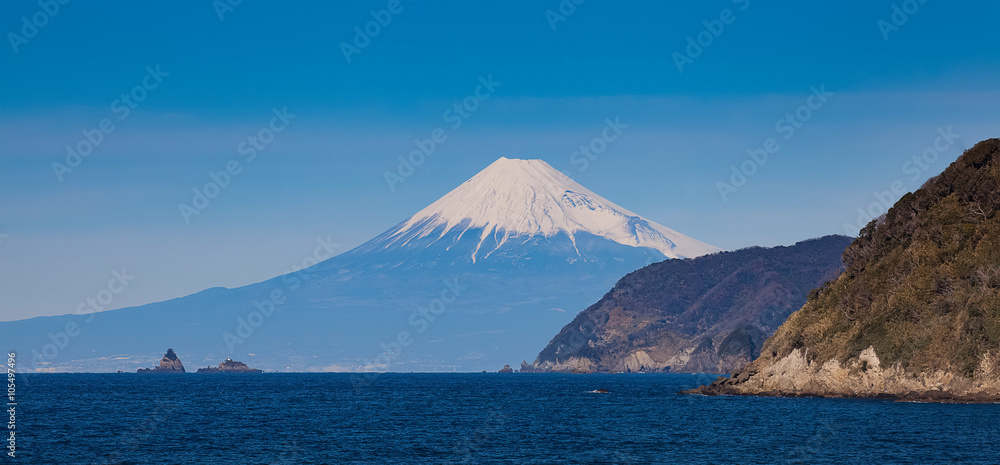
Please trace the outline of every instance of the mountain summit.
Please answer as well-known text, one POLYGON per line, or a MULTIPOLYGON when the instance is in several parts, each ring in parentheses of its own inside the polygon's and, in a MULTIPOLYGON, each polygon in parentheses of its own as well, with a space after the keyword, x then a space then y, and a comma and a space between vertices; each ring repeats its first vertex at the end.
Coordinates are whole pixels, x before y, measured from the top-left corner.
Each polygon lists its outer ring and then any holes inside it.
POLYGON ((472 262, 486 258, 506 245, 520 243, 534 236, 549 238, 563 236, 571 242, 576 256, 583 257, 577 242, 578 235, 588 235, 606 239, 622 245, 656 250, 666 258, 689 258, 721 251, 721 249, 693 239, 642 217, 592 192, 541 160, 510 159, 502 157, 461 185, 377 239, 370 249, 402 247, 424 238, 447 239, 455 244, 468 235, 476 241, 469 255, 472 262))
POLYGON ((236 289, 213 288, 184 298, 102 313, 98 316, 72 315, 0 323, 0 335, 11 347, 31 356, 30 371, 113 371, 124 368, 135 369, 156 354, 150 349, 163 346, 183 347, 186 358, 200 365, 231 356, 268 371, 480 371, 520 360, 533 353, 573 317, 563 309, 582 308, 601 297, 622 276, 645 265, 674 257, 695 257, 720 250, 638 216, 579 185, 542 161, 501 158, 443 197, 368 242, 308 268, 236 289), (53 345, 70 337, 59 332, 73 325, 84 329, 65 347, 53 345))

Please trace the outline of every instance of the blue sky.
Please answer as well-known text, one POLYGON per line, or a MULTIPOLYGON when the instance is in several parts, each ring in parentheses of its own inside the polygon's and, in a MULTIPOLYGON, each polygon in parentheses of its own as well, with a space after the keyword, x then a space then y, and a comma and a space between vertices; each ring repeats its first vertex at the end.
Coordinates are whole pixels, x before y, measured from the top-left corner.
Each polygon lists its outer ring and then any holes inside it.
POLYGON ((5 6, 0 25, 7 38, 0 55, 0 320, 69 313, 108 286, 114 269, 136 276, 106 308, 119 308, 185 295, 213 286, 239 286, 281 274, 314 255, 319 237, 348 250, 408 217, 501 156, 543 159, 616 203, 695 238, 727 249, 783 244, 851 229, 862 210, 880 201, 875 192, 917 188, 975 142, 1000 134, 1000 54, 994 24, 1000 8, 995 2, 877 1, 850 4, 746 1, 666 2, 551 1, 425 2, 403 0, 374 37, 347 62, 341 48, 391 2, 243 2, 220 16, 211 2, 135 2, 67 3, 51 16, 35 1, 5 6), (446 128, 447 138, 403 183, 390 190, 383 176, 437 128, 446 128), (188 223, 177 209, 235 159, 241 171, 188 223), (629 127, 581 172, 571 154, 601 135, 605 118, 617 118, 629 127), (66 146, 80 144, 106 118, 115 128, 60 181, 51 164, 66 161, 66 146), (276 108, 295 116, 250 163, 239 145, 271 124, 276 108), (474 94, 482 76, 499 83, 454 130, 444 112, 474 94), (744 184, 722 198, 718 182, 732 183, 732 166, 755 168, 744 184), (780 146, 762 165, 744 165, 769 137, 780 146), (789 139, 775 124, 794 112, 808 116, 789 139), (145 81, 148 87, 125 118, 120 97, 145 81), (816 108, 803 111, 814 86, 832 94, 816 108), (932 162, 913 162, 937 143, 932 162), (45 25, 25 31, 22 16, 45 25), (675 52, 691 58, 678 70, 675 52), (553 28, 550 20, 562 4, 563 14, 553 28), (158 78, 146 78, 148 67, 162 71, 158 78), (686 50, 699 36, 707 46, 686 50))

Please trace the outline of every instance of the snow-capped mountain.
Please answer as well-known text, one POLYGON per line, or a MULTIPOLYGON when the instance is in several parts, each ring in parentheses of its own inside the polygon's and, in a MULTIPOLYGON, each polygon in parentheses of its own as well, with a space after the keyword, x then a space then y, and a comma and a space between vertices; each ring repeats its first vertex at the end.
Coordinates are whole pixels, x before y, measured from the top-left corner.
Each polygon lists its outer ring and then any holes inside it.
POLYGON ((213 364, 229 356, 265 370, 296 371, 489 371, 528 359, 580 310, 607 292, 620 277, 645 265, 668 258, 698 256, 720 250, 641 217, 588 190, 540 160, 520 160, 501 158, 443 197, 365 244, 303 270, 235 289, 215 288, 174 300, 89 315, 68 315, 0 323, 0 341, 8 350, 21 352, 25 371, 132 371, 158 360, 166 348, 172 348, 187 365, 213 364))
POLYGON ((425 238, 432 238, 434 242, 445 240, 451 246, 469 234, 477 241, 468 258, 473 262, 486 258, 508 244, 522 243, 536 236, 547 238, 564 235, 570 240, 578 257, 582 255, 575 239, 582 233, 610 240, 619 244, 656 250, 666 258, 690 258, 721 251, 717 248, 693 239, 635 214, 592 192, 541 160, 510 159, 502 157, 469 180, 363 248, 367 250, 389 249, 393 247, 402 247, 425 238))

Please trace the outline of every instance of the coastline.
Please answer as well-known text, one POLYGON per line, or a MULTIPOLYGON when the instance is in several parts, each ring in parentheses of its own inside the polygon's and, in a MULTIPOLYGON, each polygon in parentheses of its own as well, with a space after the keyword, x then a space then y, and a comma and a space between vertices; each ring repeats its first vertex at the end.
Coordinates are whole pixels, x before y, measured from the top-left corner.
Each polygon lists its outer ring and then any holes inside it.
POLYGON ((728 377, 719 377, 710 384, 682 392, 686 394, 779 397, 803 397, 877 399, 905 402, 962 403, 1000 403, 1000 380, 992 366, 992 357, 985 357, 973 377, 966 377, 952 370, 940 370, 917 373, 908 371, 897 364, 884 368, 873 348, 869 347, 858 356, 842 364, 836 360, 828 360, 823 363, 809 360, 805 351, 798 349, 776 361, 759 359, 728 377))

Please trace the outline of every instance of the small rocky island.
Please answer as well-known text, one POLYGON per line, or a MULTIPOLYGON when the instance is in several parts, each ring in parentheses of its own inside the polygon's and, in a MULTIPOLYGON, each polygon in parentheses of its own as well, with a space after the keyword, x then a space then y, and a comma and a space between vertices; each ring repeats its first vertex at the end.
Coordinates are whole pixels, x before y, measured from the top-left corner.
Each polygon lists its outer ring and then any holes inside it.
POLYGON ((166 353, 161 360, 159 366, 151 369, 149 368, 141 368, 137 370, 137 373, 184 373, 185 371, 184 366, 172 348, 168 348, 166 353))
POLYGON ((238 361, 234 361, 227 357, 226 361, 219 363, 219 367, 207 367, 198 369, 196 373, 261 373, 262 370, 248 367, 245 363, 238 361))

